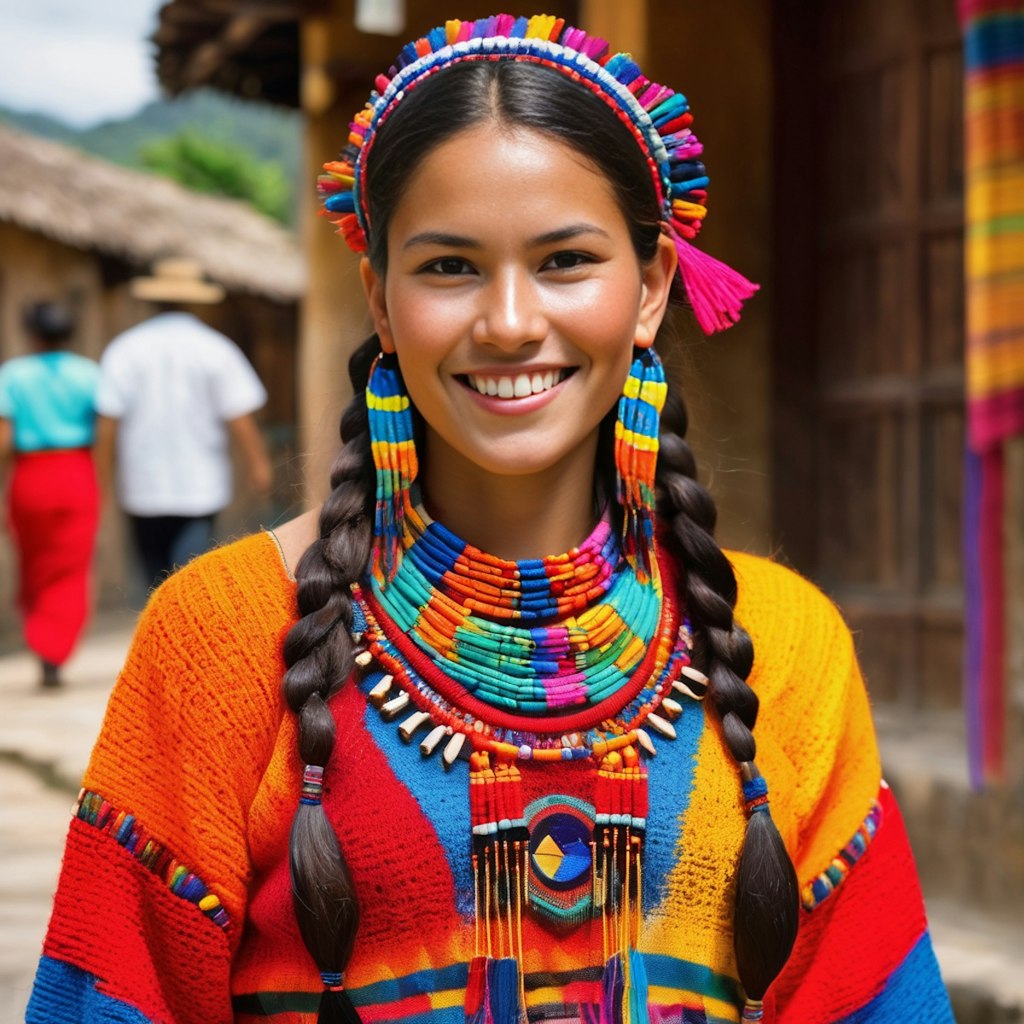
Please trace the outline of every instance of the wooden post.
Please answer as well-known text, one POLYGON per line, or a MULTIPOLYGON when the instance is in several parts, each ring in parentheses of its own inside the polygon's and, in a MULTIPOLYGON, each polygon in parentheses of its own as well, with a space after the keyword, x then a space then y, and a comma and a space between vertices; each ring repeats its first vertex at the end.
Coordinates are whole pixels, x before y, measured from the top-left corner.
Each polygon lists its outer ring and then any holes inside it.
POLYGON ((302 210, 301 226, 309 271, 308 288, 300 319, 297 384, 298 389, 299 449, 305 460, 303 498, 307 508, 323 500, 329 490, 329 471, 340 446, 338 431, 340 416, 351 395, 347 371, 348 356, 371 331, 358 274, 358 259, 318 213, 314 182, 322 163, 338 155, 348 133, 348 122, 364 98, 345 94, 328 70, 337 56, 341 41, 352 33, 339 13, 305 19, 302 24, 302 103, 308 119, 304 157, 308 187, 302 210))

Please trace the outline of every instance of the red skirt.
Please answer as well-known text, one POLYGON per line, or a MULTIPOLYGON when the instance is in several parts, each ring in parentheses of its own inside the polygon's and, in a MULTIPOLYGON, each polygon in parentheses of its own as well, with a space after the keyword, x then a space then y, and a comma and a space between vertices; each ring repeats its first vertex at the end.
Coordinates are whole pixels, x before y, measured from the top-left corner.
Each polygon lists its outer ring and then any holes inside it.
POLYGON ((90 571, 99 517, 99 494, 91 452, 85 449, 17 454, 8 494, 10 526, 16 542, 20 565, 18 601, 24 620, 24 635, 27 646, 46 661, 59 666, 68 658, 86 622, 90 603, 90 571))

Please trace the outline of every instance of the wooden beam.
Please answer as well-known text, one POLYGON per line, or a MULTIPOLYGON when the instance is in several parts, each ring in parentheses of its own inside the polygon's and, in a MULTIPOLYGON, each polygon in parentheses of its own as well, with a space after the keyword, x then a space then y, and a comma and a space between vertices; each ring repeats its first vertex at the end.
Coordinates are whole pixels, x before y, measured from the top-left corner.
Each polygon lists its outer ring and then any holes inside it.
POLYGON ((642 68, 648 56, 648 28, 650 0, 634 0, 627 2, 620 0, 580 0, 580 26, 591 35, 598 36, 608 40, 613 51, 629 52, 642 68))
POLYGON ((195 49, 180 78, 186 87, 192 87, 209 83, 234 54, 245 51, 262 33, 272 26, 272 22, 248 15, 239 15, 230 18, 222 27, 217 38, 202 43, 195 49))

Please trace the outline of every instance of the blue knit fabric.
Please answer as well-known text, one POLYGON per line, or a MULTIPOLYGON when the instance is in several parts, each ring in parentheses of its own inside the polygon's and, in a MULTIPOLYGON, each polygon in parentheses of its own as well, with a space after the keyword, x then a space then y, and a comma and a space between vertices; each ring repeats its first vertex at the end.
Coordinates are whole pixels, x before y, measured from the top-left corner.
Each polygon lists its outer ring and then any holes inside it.
POLYGON ((40 961, 31 998, 26 1013, 26 1024, 66 1024, 73 1021, 88 1022, 92 1024, 152 1024, 147 1017, 128 1004, 100 993, 96 987, 97 979, 94 975, 64 962, 43 955, 40 961))
POLYGON ((929 935, 926 930, 903 962, 889 978, 882 992, 865 1006, 836 1024, 909 1024, 908 1008, 912 1008, 913 1020, 937 1024, 955 1024, 947 994, 943 985, 929 935))

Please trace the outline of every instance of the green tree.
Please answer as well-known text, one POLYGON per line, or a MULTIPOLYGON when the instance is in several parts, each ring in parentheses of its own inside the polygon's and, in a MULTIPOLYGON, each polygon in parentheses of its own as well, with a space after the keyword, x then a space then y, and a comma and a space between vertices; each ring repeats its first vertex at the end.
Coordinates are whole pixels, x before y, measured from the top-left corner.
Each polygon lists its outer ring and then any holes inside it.
POLYGON ((142 162, 147 169, 172 179, 192 190, 240 199, 247 202, 261 212, 285 224, 291 221, 292 192, 291 185, 279 162, 261 160, 245 148, 219 141, 203 135, 191 128, 186 128, 177 134, 147 144, 139 151, 142 162))

